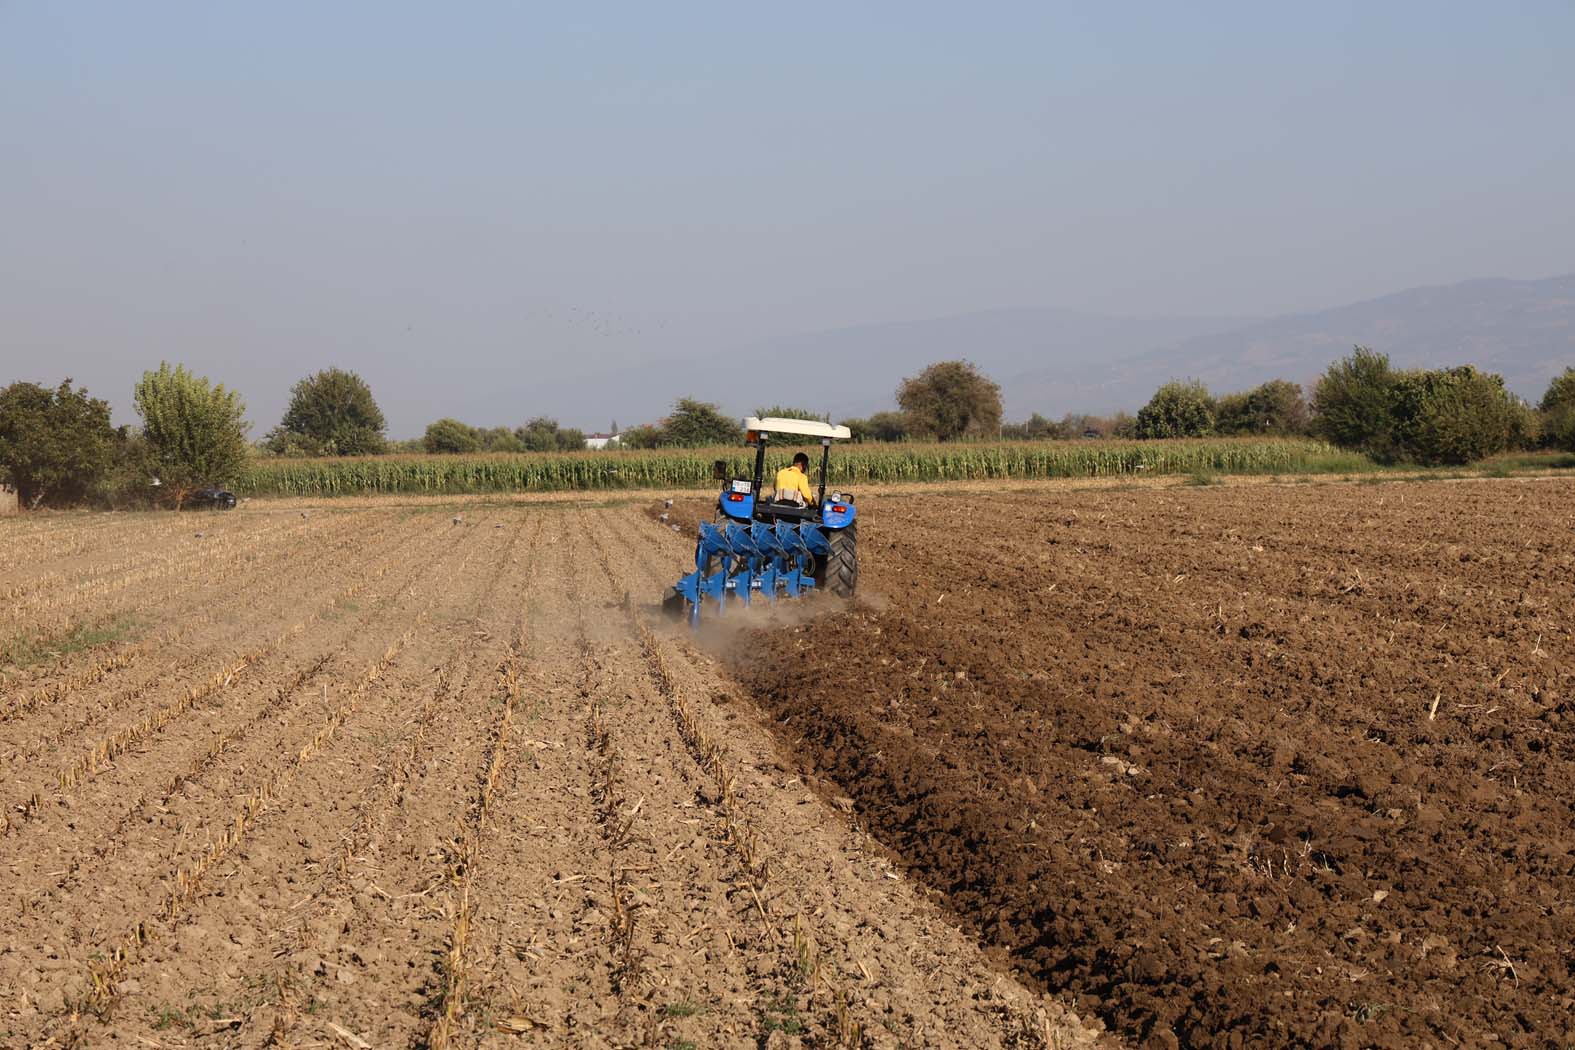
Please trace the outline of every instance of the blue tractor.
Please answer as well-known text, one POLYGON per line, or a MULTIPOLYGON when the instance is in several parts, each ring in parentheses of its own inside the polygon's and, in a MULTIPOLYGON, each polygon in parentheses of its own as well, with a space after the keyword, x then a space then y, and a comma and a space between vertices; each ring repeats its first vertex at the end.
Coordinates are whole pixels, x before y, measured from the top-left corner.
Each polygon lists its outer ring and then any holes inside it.
POLYGON ((691 624, 698 624, 703 606, 722 612, 733 599, 747 606, 755 599, 797 598, 816 589, 850 599, 856 591, 858 577, 856 511, 852 494, 835 491, 827 499, 826 482, 831 442, 851 438, 850 429, 815 420, 754 416, 745 420, 746 443, 756 450, 752 477, 726 477, 725 463, 719 463, 719 478, 725 482, 717 501, 714 521, 700 523, 693 570, 668 590, 662 605, 672 616, 687 616, 691 624), (818 494, 812 505, 774 492, 769 500, 763 497, 766 451, 773 441, 791 445, 805 444, 814 439, 822 448, 818 494))

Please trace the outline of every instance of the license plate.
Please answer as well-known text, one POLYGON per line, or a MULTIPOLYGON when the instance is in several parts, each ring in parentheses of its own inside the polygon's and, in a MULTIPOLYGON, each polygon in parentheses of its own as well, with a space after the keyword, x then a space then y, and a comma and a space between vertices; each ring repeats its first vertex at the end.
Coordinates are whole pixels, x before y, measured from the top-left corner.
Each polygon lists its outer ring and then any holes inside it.
POLYGON ((751 492, 752 484, 749 480, 733 480, 731 484, 731 490, 735 493, 747 495, 751 492))

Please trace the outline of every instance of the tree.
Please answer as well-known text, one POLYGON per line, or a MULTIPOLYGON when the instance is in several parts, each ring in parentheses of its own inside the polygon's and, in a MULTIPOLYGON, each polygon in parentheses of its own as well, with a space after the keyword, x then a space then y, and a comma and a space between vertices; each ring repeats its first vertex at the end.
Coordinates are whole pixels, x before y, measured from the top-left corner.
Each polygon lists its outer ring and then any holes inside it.
POLYGON ((897 400, 906 418, 906 429, 910 433, 945 441, 966 437, 997 436, 1001 425, 1002 409, 999 386, 981 373, 969 361, 956 360, 933 363, 917 376, 904 379, 897 392, 897 400))
POLYGON ((1205 386, 1200 382, 1193 380, 1169 382, 1160 387, 1136 417, 1135 434, 1138 438, 1149 439, 1200 437, 1213 435, 1216 424, 1216 409, 1214 400, 1205 386))
POLYGON ((805 409, 780 406, 757 408, 754 415, 759 418, 784 418, 808 420, 830 423, 830 415, 823 413, 818 413, 805 409))
POLYGON ((143 431, 151 463, 165 496, 178 509, 193 490, 205 484, 230 482, 239 471, 247 458, 245 405, 238 393, 194 375, 184 367, 162 362, 158 371, 146 372, 134 388, 134 404, 143 421, 143 431))
POLYGON ((1003 425, 1002 437, 1013 440, 1042 440, 1061 439, 1071 436, 1066 430, 1064 424, 1056 423, 1036 412, 1024 423, 1003 425))
POLYGON ((893 411, 882 411, 874 414, 866 419, 853 418, 844 421, 844 425, 848 426, 854 441, 859 442, 873 441, 882 442, 892 442, 904 440, 908 435, 908 422, 904 413, 893 411))
POLYGON ((620 448, 635 449, 651 449, 659 447, 662 443, 663 433, 659 427, 648 425, 639 425, 628 429, 622 432, 619 443, 620 448))
POLYGON ((1541 418, 1540 427, 1542 443, 1566 451, 1575 452, 1575 368, 1567 368, 1564 372, 1552 381, 1540 403, 1541 418))
POLYGON ((476 430, 481 450, 488 452, 511 453, 520 453, 526 451, 526 447, 521 441, 516 431, 504 426, 497 426, 489 428, 476 430))
POLYGON ((1393 394, 1398 375, 1391 369, 1388 356, 1357 345, 1352 354, 1330 365, 1315 387, 1312 399, 1313 431, 1336 445, 1361 451, 1383 461, 1391 460, 1399 453, 1394 441, 1393 394))
POLYGON ((294 385, 290 403, 278 428, 269 435, 268 444, 271 450, 284 454, 298 449, 311 450, 314 454, 347 455, 377 454, 385 450, 386 421, 366 382, 355 372, 330 368, 300 380, 294 385))
POLYGON ((90 398, 85 388, 72 389, 70 379, 65 379, 55 391, 33 383, 17 382, 0 390, 0 480, 16 488, 21 505, 30 509, 45 503, 60 505, 78 501, 88 495, 113 466, 119 438, 110 421, 110 408, 106 401, 90 398))
POLYGON ((457 420, 450 418, 444 418, 429 424, 422 439, 422 445, 428 453, 464 453, 480 451, 481 446, 481 437, 477 429, 457 420))
POLYGON ((1217 403, 1217 432, 1226 435, 1293 435, 1307 432, 1309 413, 1300 385, 1283 380, 1271 380, 1251 390, 1222 397, 1217 403))
POLYGON ((527 422, 525 426, 516 429, 515 436, 525 450, 543 452, 576 450, 585 448, 584 433, 576 428, 562 428, 556 419, 537 417, 527 422))
POLYGON ((1539 407, 1542 412, 1551 413, 1563 408, 1575 407, 1575 367, 1570 367, 1552 380, 1540 403, 1539 407))
POLYGON ((682 398, 675 405, 673 413, 663 421, 661 444, 690 447, 729 444, 737 444, 742 440, 743 432, 738 422, 722 414, 717 405, 690 398, 682 398))

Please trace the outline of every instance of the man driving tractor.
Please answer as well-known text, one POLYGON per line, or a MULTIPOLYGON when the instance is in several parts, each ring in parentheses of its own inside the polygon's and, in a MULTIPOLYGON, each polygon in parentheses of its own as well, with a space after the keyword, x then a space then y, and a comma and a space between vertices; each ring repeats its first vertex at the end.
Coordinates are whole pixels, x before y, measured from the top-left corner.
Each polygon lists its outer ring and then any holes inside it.
POLYGON ((778 503, 787 502, 803 506, 812 506, 815 498, 807 477, 809 462, 808 456, 803 452, 798 452, 794 456, 791 464, 776 473, 774 499, 778 503))

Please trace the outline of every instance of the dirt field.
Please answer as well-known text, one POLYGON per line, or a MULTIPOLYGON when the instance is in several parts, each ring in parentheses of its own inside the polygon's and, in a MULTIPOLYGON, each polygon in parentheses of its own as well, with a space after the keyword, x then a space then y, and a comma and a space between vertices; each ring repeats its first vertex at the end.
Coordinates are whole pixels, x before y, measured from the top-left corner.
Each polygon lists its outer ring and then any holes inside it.
POLYGON ((1058 1004, 991 967, 969 936, 832 802, 818 797, 779 754, 765 722, 713 657, 653 617, 650 607, 683 559, 685 543, 636 507, 465 506, 462 511, 370 506, 282 511, 255 504, 229 514, 28 516, 0 522, 0 642, 6 652, 0 695, 0 872, 0 1046, 244 1047, 651 1046, 1088 1046, 1095 1038, 1058 1004))
POLYGON ((746 689, 775 716, 783 744, 919 876, 941 892, 967 928, 1043 989, 1064 994, 1137 1044, 1159 1047, 1575 1046, 1575 486, 1567 481, 1478 481, 869 498, 861 501, 864 607, 794 631, 764 631, 732 639, 733 665, 746 689))
POLYGON ((878 493, 862 498, 862 600, 731 617, 696 636, 658 621, 654 601, 692 554, 694 497, 666 512, 635 504, 243 509, 230 514, 42 516, 0 522, 0 642, 9 654, 0 695, 0 805, 2 1046, 396 1047, 425 1046, 1394 1047, 1575 1046, 1575 644, 1571 638, 1575 485, 1565 480, 878 493), (1098 1038, 1063 1005, 1116 1032, 1098 1038))

